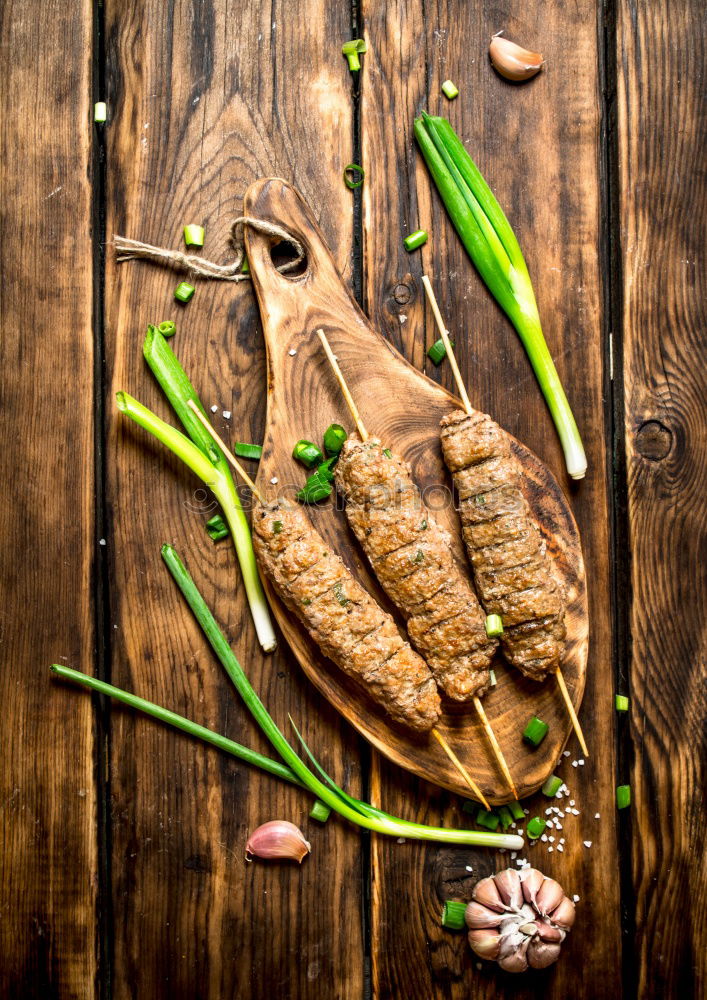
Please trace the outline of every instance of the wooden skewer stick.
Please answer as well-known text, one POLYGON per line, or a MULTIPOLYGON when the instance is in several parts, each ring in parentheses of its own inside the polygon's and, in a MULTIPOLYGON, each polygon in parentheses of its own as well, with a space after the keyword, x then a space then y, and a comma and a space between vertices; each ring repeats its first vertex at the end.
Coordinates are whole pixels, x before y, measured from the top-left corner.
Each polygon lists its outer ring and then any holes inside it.
POLYGON ((226 444, 197 406, 191 398, 187 404, 194 413, 210 435, 219 446, 232 466, 238 473, 260 503, 265 503, 262 496, 252 480, 226 444))
MULTIPOLYGON (((427 275, 423 275, 422 280, 437 326, 445 346, 460 396, 466 412, 471 415, 473 411, 466 390, 447 331, 444 325, 434 293, 427 275)), ((588 750, 585 738, 559 666, 556 672, 557 682, 571 720, 573 728, 585 756, 589 756, 588 750)))
MULTIPOLYGON (((360 436, 363 441, 368 440, 368 433, 361 419, 352 396, 323 330, 319 329, 317 333, 336 377, 347 405, 355 422, 360 436)), ((517 800, 518 796, 504 757, 494 733, 478 697, 474 697, 473 701, 500 767, 503 774, 517 800)), ((475 783, 438 730, 432 729, 433 733, 453 763, 482 802, 486 801, 475 783)))

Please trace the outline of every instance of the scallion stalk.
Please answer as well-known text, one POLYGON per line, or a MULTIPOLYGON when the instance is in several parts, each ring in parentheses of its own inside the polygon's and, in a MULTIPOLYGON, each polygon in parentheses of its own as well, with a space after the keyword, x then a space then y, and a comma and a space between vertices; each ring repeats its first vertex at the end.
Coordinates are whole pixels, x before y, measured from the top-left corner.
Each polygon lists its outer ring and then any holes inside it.
POLYGON ((536 716, 530 719, 523 732, 523 740, 534 748, 537 748, 545 738, 549 730, 549 725, 536 716))
POLYGON ((441 919, 442 926, 451 930, 462 930, 466 928, 465 918, 466 906, 463 902, 448 900, 444 904, 441 919))
POLYGON ((527 352, 561 440, 569 475, 575 479, 583 478, 586 471, 586 457, 578 429, 543 334, 532 283, 520 247, 513 231, 491 190, 449 122, 442 118, 424 114, 415 121, 414 130, 418 144, 450 217, 466 250, 486 284, 515 327, 527 352))
POLYGON ((212 541, 216 542, 229 536, 230 532, 228 526, 220 514, 216 514, 206 522, 205 528, 212 541))
POLYGON ((237 457, 254 460, 260 460, 262 456, 262 446, 244 442, 236 442, 234 445, 234 452, 237 457))
POLYGON ((310 818, 317 820, 318 822, 325 823, 328 819, 331 813, 331 808, 319 800, 316 800, 309 814, 310 818))
POLYGON ((173 547, 163 544, 162 556, 171 574, 214 651, 261 730, 302 783, 323 802, 344 817, 359 826, 385 835, 415 839, 517 849, 524 845, 521 837, 509 835, 499 835, 426 826, 390 816, 365 803, 358 802, 339 790, 330 779, 326 784, 318 778, 299 757, 284 737, 253 688, 201 595, 173 547))

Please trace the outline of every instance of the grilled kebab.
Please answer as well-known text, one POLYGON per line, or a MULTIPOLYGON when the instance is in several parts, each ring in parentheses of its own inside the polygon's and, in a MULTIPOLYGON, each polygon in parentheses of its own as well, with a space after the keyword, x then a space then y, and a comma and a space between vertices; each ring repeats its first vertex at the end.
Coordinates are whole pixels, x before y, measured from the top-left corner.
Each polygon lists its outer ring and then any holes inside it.
POLYGON ((334 663, 366 689, 394 721, 417 733, 428 733, 438 721, 441 709, 434 679, 426 663, 401 636, 394 621, 360 585, 315 529, 301 507, 281 499, 256 505, 253 515, 253 544, 260 565, 284 603, 298 618, 321 649, 334 663))
POLYGON ((486 414, 457 410, 441 420, 441 441, 444 460, 452 475, 458 494, 463 533, 481 602, 487 613, 500 615, 505 630, 501 638, 503 652, 510 663, 534 680, 542 680, 560 666, 565 636, 564 620, 566 596, 555 575, 552 558, 541 535, 522 489, 522 468, 512 452, 508 435, 486 414))

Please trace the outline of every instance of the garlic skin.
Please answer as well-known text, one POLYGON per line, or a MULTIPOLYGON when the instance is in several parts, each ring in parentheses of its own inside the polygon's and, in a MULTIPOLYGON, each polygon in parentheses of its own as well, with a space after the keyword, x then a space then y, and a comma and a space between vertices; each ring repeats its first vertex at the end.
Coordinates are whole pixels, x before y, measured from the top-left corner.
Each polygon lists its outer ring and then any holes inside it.
POLYGON ((468 939, 472 950, 481 958, 497 962, 504 971, 515 973, 524 972, 530 967, 536 969, 546 968, 559 958, 561 945, 575 920, 575 907, 558 882, 545 876, 539 870, 527 868, 519 872, 514 869, 507 869, 477 883, 472 893, 472 900, 467 906, 465 917, 469 930, 468 939))
POLYGON ((253 858, 293 860, 301 864, 302 860, 311 850, 311 845, 307 842, 299 828, 290 822, 282 820, 273 820, 261 825, 249 835, 245 851, 245 860, 251 862, 253 858))
POLYGON ((531 78, 537 74, 545 63, 542 54, 533 52, 525 49, 513 42, 497 34, 492 37, 489 47, 489 55, 493 66, 500 75, 509 80, 516 82, 520 82, 531 78))

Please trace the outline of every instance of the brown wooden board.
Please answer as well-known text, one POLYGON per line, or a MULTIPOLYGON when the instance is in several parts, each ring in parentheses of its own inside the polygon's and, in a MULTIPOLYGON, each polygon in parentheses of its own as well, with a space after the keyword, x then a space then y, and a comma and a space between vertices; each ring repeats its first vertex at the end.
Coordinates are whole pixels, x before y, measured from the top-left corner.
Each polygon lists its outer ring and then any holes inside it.
POLYGON ((633 851, 635 966, 638 996, 675 997, 704 996, 707 988, 704 942, 707 896, 704 787, 707 731, 705 603, 707 423, 704 411, 707 396, 705 236, 707 232, 706 167, 707 136, 704 103, 704 31, 697 26, 705 14, 702 3, 662 4, 646 6, 621 3, 616 41, 619 78, 620 205, 623 288, 624 421, 628 487, 628 536, 631 592, 629 693, 631 697, 630 730, 636 750, 632 764, 627 757, 621 780, 631 784, 633 807, 621 817, 633 851))
MULTIPOLYGON (((607 430, 603 400, 601 285, 596 251, 600 240, 598 154, 599 135, 597 9, 591 2, 572 7, 528 2, 507 12, 478 5, 363 3, 362 14, 369 47, 361 101, 362 154, 367 180, 364 190, 364 303, 373 321, 414 364, 423 365, 425 348, 438 338, 419 281, 424 268, 430 275, 452 334, 473 405, 489 413, 544 460, 567 492, 578 521, 587 570, 591 632, 587 684, 581 716, 592 754, 583 767, 569 765, 579 757, 576 741, 557 772, 566 780, 582 813, 564 822, 562 854, 539 845, 521 854, 580 896, 577 927, 564 947, 566 953, 556 968, 521 983, 498 976, 488 965, 479 971, 462 935, 453 935, 438 926, 442 899, 467 898, 477 876, 516 861, 509 856, 374 842, 372 937, 374 988, 380 997, 444 997, 534 995, 535 989, 555 998, 617 996, 620 966, 616 945, 619 933, 618 863, 614 828, 613 693, 610 635, 610 579, 606 466, 607 430), (568 483, 556 435, 519 339, 480 281, 451 225, 413 142, 412 119, 423 108, 449 117, 510 217, 526 254, 548 340, 583 434, 589 462, 587 478, 576 487, 568 483), (503 28, 516 40, 545 54, 548 66, 532 83, 515 87, 496 76, 487 59, 490 35, 503 28), (602 931, 592 942, 592 978, 578 980, 576 969, 586 955, 586 932, 601 924, 602 931), (431 233, 422 253, 407 254, 402 238, 420 226, 431 233), (441 93, 441 82, 449 77, 460 87, 460 98, 450 103, 441 93), (388 919, 392 911, 409 917, 403 924, 388 919), (572 69, 565 67, 571 49, 572 69)), ((428 794, 430 789, 381 762, 373 786, 391 812, 414 801, 430 821, 461 822, 458 800, 428 794)), ((452 388, 451 371, 427 363, 429 373, 452 388)), ((539 795, 527 802, 533 816, 548 802, 539 795)))
MULTIPOLYGON (((140 719, 115 711, 112 736, 113 894, 115 937, 114 996, 163 997, 310 996, 358 998, 363 990, 361 842, 356 831, 334 820, 321 830, 308 817, 311 797, 140 719), (314 851, 302 866, 244 863, 248 831, 275 817, 290 819, 305 828, 314 851)), ((203 528, 215 507, 190 474, 115 413, 114 391, 125 388, 174 423, 174 418, 141 357, 146 323, 175 318, 178 331, 172 343, 207 407, 218 405, 214 423, 231 440, 262 440, 265 396, 264 346, 249 286, 201 282, 190 305, 178 309, 171 294, 182 276, 141 264, 117 265, 110 259, 107 274, 108 432, 107 465, 112 585, 113 673, 115 681, 264 752, 270 751, 208 650, 158 556, 161 542, 173 542, 224 627, 251 680, 281 728, 287 730, 289 712, 329 772, 356 795, 360 790, 357 736, 309 685, 282 642, 276 655, 263 657, 257 644, 230 540, 214 546, 203 528)), ((348 8, 302 3, 295 19, 285 6, 177 3, 173 5, 108 3, 110 100, 115 109, 109 144, 108 234, 119 233, 178 248, 185 222, 206 226, 206 255, 228 261, 230 224, 242 211, 243 193, 255 177, 275 172, 289 176, 318 204, 340 266, 350 277, 351 195, 337 180, 350 157, 351 111, 347 66, 331 41, 348 35, 348 8)))
POLYGON ((0 727, 0 993, 1 997, 94 997, 97 989, 97 749, 91 700, 51 680, 49 664, 54 661, 90 671, 94 669, 94 611, 92 585, 99 555, 94 519, 92 277, 91 182, 91 5, 47 3, 31 11, 12 4, 3 4, 0 21, 3 44, 0 77, 3 110, 0 120, 0 262, 0 390, 3 443, 0 459, 5 493, 0 508, 0 702, 3 706, 0 727), (59 36, 64 40, 61 47, 46 42, 59 36))

